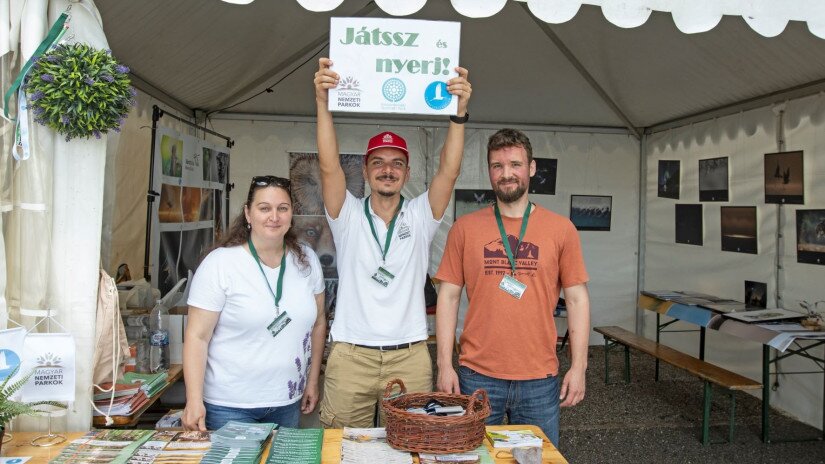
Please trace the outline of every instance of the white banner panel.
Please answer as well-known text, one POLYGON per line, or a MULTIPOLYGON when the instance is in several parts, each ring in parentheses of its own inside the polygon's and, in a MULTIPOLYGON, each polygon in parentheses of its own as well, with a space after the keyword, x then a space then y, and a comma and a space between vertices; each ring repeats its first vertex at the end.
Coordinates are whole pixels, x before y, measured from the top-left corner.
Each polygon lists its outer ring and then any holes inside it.
MULTIPOLYGON (((0 380, 5 380, 13 373, 16 368, 20 367, 23 356, 23 342, 26 335, 25 329, 20 327, 4 330, 0 330, 0 380)), ((23 369, 19 369, 14 377, 8 381, 10 383, 16 382, 23 374, 23 369)))
POLYGON ((22 387, 22 401, 28 402, 49 400, 71 402, 75 400, 75 342, 73 336, 68 333, 30 333, 24 338, 24 355, 23 368, 24 372, 34 371, 28 382, 22 387))
POLYGON ((329 110, 334 111, 383 113, 440 114, 453 115, 457 110, 457 99, 447 92, 446 82, 457 75, 454 68, 459 65, 460 23, 455 22, 377 18, 331 18, 330 39, 330 57, 333 62, 332 69, 340 75, 338 87, 329 91, 329 110))

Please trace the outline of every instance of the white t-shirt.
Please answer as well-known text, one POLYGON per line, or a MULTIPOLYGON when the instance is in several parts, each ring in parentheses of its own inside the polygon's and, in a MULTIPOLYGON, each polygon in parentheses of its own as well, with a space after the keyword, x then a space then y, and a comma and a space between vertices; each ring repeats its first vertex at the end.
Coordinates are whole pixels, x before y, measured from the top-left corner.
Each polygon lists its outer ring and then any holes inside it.
POLYGON ((369 207, 381 248, 373 236, 364 209, 365 199, 358 199, 348 191, 339 216, 334 220, 326 213, 336 247, 339 281, 334 321, 331 330, 332 340, 373 346, 397 344, 425 340, 427 336, 424 291, 424 284, 427 272, 430 245, 441 221, 433 218, 427 191, 412 199, 405 200, 396 222, 394 233, 383 267, 396 277, 385 287, 371 278, 382 264, 382 253, 388 227, 369 207))
MULTIPOLYGON (((214 405, 245 408, 269 407, 289 405, 301 399, 305 385, 311 354, 311 332, 317 316, 316 295, 324 292, 323 272, 317 256, 308 246, 302 245, 309 265, 301 269, 293 252, 287 255, 280 310, 287 312, 292 321, 274 338, 266 328, 276 316, 274 300, 252 255, 242 246, 215 249, 205 258, 194 275, 188 301, 190 306, 221 313, 208 348, 203 394, 204 401, 214 405)), ((261 263, 273 293, 276 289, 280 267, 270 268, 261 263)))

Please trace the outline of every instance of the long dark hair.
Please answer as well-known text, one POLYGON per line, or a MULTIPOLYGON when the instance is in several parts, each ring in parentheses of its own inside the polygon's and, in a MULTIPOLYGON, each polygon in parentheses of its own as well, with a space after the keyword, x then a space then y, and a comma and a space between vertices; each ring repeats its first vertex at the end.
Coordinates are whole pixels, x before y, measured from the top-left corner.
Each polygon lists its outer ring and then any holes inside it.
MULTIPOLYGON (((250 228, 243 209, 233 221, 231 226, 212 249, 237 246, 245 244, 249 240, 251 233, 250 228)), ((244 207, 251 208, 255 194, 259 190, 270 187, 279 188, 287 192, 290 197, 290 201, 294 204, 288 179, 272 176, 258 176, 253 177, 244 207)), ((296 263, 304 270, 309 263, 306 255, 298 240, 297 236, 291 224, 289 229, 284 237, 284 243, 286 250, 290 251, 296 256, 296 263)))

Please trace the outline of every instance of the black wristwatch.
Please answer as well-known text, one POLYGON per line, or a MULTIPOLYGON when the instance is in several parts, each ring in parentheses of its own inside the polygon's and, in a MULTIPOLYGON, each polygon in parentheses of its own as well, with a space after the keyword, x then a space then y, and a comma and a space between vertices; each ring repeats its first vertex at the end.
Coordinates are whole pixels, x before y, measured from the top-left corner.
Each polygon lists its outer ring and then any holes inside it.
POLYGON ((454 115, 452 115, 448 118, 453 122, 457 124, 462 124, 466 123, 469 119, 469 113, 465 111, 465 115, 463 117, 459 117, 454 115))

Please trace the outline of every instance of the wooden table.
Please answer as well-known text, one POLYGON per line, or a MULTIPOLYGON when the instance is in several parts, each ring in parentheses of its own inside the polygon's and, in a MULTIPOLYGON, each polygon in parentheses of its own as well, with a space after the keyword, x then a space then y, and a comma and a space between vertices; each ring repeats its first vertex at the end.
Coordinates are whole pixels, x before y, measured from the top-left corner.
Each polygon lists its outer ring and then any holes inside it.
MULTIPOLYGON (((770 439, 770 404, 772 392, 771 376, 779 376, 780 372, 771 372, 770 366, 781 360, 794 356, 813 362, 815 371, 783 371, 780 375, 809 374, 822 374, 825 379, 825 355, 817 353, 817 348, 825 346, 825 341, 811 334, 808 338, 803 334, 790 337, 780 331, 772 330, 770 326, 744 322, 724 316, 717 312, 699 305, 683 304, 659 297, 654 294, 643 292, 639 296, 637 308, 656 312, 656 341, 659 342, 662 333, 681 331, 664 329, 675 322, 682 321, 699 327, 699 358, 704 360, 706 328, 762 344, 762 440, 766 443, 773 441, 801 441, 797 438, 789 439, 770 439), (662 315, 673 319, 667 322, 661 322, 662 315), (783 344, 783 340, 793 345, 783 344), (774 356, 772 350, 777 352, 774 356)), ((823 423, 821 435, 812 440, 825 440, 825 387, 822 394, 823 423)), ((658 358, 654 377, 658 380, 658 358)), ((812 403, 811 407, 818 406, 812 403)))
MULTIPOLYGON (((67 441, 62 444, 46 448, 40 448, 29 445, 31 440, 42 433, 32 432, 13 432, 14 437, 10 442, 2 445, 2 457, 33 457, 27 464, 45 464, 58 455, 64 446, 72 440, 82 437, 84 433, 80 432, 66 433, 67 441)), ((549 442, 544 434, 537 426, 526 425, 488 426, 488 430, 507 430, 530 429, 538 436, 543 438, 543 447, 542 464, 567 464, 566 460, 556 448, 549 442)), ((324 434, 321 464, 338 464, 340 460, 340 451, 342 435, 342 429, 326 429, 324 434)), ((516 461, 506 452, 496 452, 490 446, 489 441, 485 440, 485 444, 497 464, 512 464, 516 461)), ((268 449, 263 453, 262 463, 264 463, 268 453, 268 449)), ((417 457, 414 462, 418 462, 417 457)))
MULTIPOLYGON (((183 374, 182 369, 182 365, 178 364, 172 364, 167 373, 167 384, 157 392, 140 408, 132 414, 128 416, 111 416, 114 422, 110 427, 134 427, 138 422, 142 414, 158 400, 166 390, 172 386, 176 382, 181 379, 183 374)), ((106 427, 104 416, 93 416, 93 426, 100 428, 106 427)))

